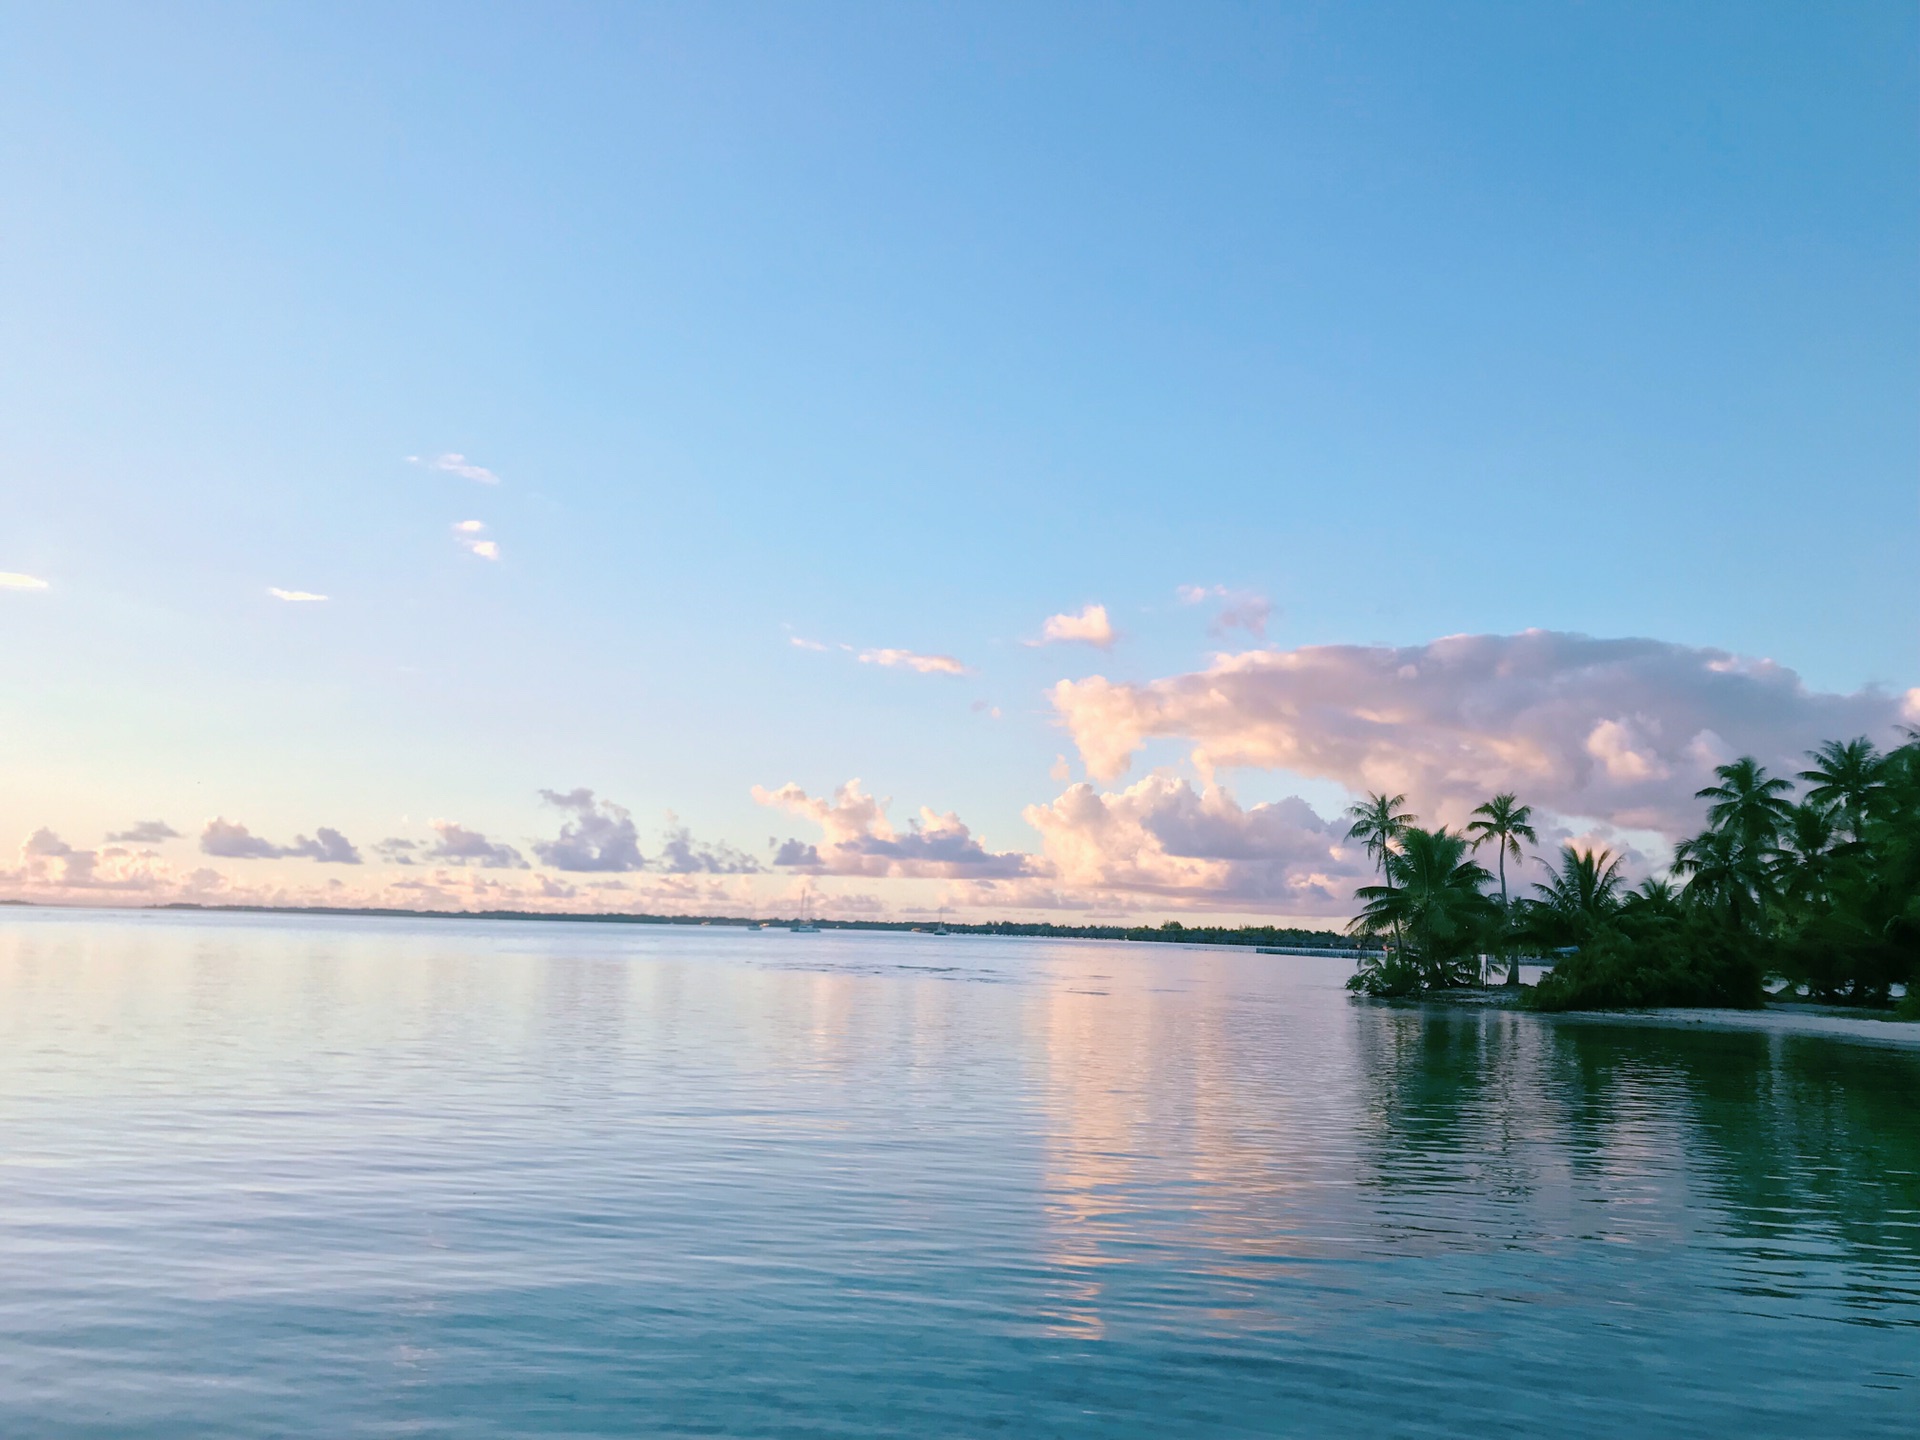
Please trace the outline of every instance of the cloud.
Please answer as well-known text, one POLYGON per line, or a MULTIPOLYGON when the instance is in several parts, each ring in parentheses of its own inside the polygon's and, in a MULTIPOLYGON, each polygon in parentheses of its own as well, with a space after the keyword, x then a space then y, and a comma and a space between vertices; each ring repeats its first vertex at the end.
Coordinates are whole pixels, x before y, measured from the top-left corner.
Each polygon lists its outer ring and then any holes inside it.
POLYGON ((456 475, 475 482, 490 485, 499 485, 500 477, 489 469, 470 462, 463 454, 448 452, 429 459, 413 456, 406 457, 409 463, 420 465, 430 470, 456 475))
POLYGON ((106 835, 108 843, 156 844, 182 837, 169 824, 159 820, 137 822, 125 831, 106 835))
POLYGON ((0 589, 23 590, 44 590, 49 588, 49 581, 27 574, 14 572, 0 572, 0 589))
POLYGON ((824 868, 817 846, 794 837, 778 844, 773 863, 777 867, 816 869, 824 868))
POLYGON ((1209 587, 1184 585, 1177 588, 1177 594, 1182 604, 1194 605, 1217 599, 1223 602, 1209 624, 1209 633, 1220 637, 1235 629, 1241 629, 1264 641, 1273 609, 1271 602, 1258 592, 1233 590, 1217 585, 1209 587))
POLYGON ((313 838, 298 834, 290 845, 282 846, 253 835, 245 825, 216 818, 207 823, 200 840, 200 851, 214 857, 234 859, 264 859, 307 858, 322 863, 358 865, 362 863, 360 852, 338 831, 325 826, 317 829, 313 838))
POLYGON ((887 648, 866 650, 858 655, 860 662, 888 667, 905 667, 920 673, 938 673, 962 676, 972 673, 963 663, 951 656, 922 654, 902 649, 887 648))
POLYGON ((989 878, 1022 876, 1031 872, 1031 857, 1015 852, 990 852, 952 812, 938 813, 923 807, 904 834, 895 830, 885 812, 889 801, 864 794, 857 778, 840 787, 831 799, 815 798, 791 782, 772 792, 756 785, 752 793, 758 803, 805 817, 820 825, 824 839, 818 847, 790 839, 775 855, 776 866, 816 870, 821 873, 886 878, 989 878))
POLYGON ((268 587, 267 593, 281 601, 293 603, 306 603, 325 602, 330 598, 326 595, 313 592, 283 589, 278 587, 268 587))
POLYGON ((624 872, 644 869, 645 861, 637 842, 637 833, 628 809, 609 802, 596 802, 592 790, 580 788, 570 792, 539 791, 544 801, 572 815, 555 840, 534 843, 536 857, 557 869, 572 872, 624 872))
POLYGON ((720 843, 708 843, 695 840, 687 827, 678 824, 670 813, 669 824, 660 854, 650 868, 669 874, 746 874, 759 872, 763 867, 755 859, 731 846, 720 843))
POLYGON ((474 865, 489 869, 529 869, 529 865, 519 851, 509 844, 491 842, 483 833, 468 829, 456 822, 444 820, 433 820, 430 825, 438 837, 433 845, 423 852, 423 859, 459 865, 474 865))
POLYGON ((113 846, 99 851, 80 849, 70 844, 45 826, 34 832, 21 846, 21 868, 3 875, 15 885, 31 889, 108 891, 152 891, 166 884, 171 873, 152 851, 137 852, 113 846))
POLYGON ((496 541, 479 538, 486 528, 483 522, 476 520, 468 520, 455 523, 452 528, 455 534, 456 542, 471 553, 486 560, 497 561, 500 557, 500 548, 496 541))
POLYGON ((1054 614, 1044 622, 1041 639, 1030 644, 1082 643, 1104 650, 1111 648, 1118 638, 1103 604, 1087 604, 1079 614, 1054 614))
POLYGON ((826 651, 830 648, 825 643, 795 635, 789 637, 790 645, 804 650, 816 652, 826 651))
POLYGON ((1183 778, 1158 772, 1117 793, 1101 793, 1088 783, 1074 784, 1050 804, 1027 807, 1024 818, 1041 834, 1043 851, 1057 891, 1122 903, 1145 896, 1298 915, 1345 915, 1352 912, 1352 890, 1373 871, 1363 849, 1345 840, 1343 823, 1323 819, 1298 796, 1244 809, 1225 788, 1216 785, 1197 790, 1183 778))
POLYGON ((1456 636, 1412 647, 1325 646, 1221 656, 1206 670, 1135 685, 1094 678, 1054 686, 1053 706, 1095 777, 1124 774, 1138 748, 1152 737, 1185 740, 1202 771, 1231 766, 1277 769, 1335 781, 1351 790, 1404 791, 1427 820, 1461 821, 1474 804, 1503 789, 1559 814, 1679 836, 1700 823, 1694 793, 1721 759, 1749 752, 1780 774, 1799 769, 1805 751, 1823 737, 1886 736, 1901 702, 1877 689, 1846 695, 1810 691, 1792 671, 1767 661, 1647 639, 1610 640, 1539 630, 1508 636, 1456 636))

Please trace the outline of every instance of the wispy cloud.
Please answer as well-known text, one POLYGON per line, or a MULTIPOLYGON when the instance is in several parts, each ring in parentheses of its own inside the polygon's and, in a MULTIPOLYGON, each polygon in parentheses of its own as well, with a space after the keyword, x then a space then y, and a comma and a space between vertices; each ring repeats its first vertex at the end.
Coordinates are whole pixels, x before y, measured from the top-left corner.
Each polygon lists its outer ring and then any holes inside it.
POLYGON ((267 593, 283 602, 298 603, 326 602, 329 598, 326 594, 297 590, 290 590, 277 587, 269 587, 267 593))
POLYGON ((1209 633, 1220 636, 1233 629, 1241 629, 1263 640, 1273 611, 1272 602, 1257 592, 1230 589, 1222 585, 1206 586, 1183 585, 1177 588, 1181 604, 1195 605, 1216 599, 1222 603, 1209 625, 1209 633))
POLYGON ((22 573, 12 572, 0 572, 0 589, 23 590, 44 590, 49 588, 49 582, 38 577, 22 573))
POLYGON ((820 652, 826 651, 830 648, 826 643, 794 635, 789 637, 789 643, 794 647, 809 651, 820 652))
POLYGON ((956 658, 945 655, 930 655, 897 648, 882 648, 863 651, 857 656, 861 662, 891 668, 907 668, 919 673, 928 674, 936 673, 963 676, 972 673, 969 668, 956 658))
POLYGON ((452 528, 457 542, 471 553, 486 560, 496 561, 501 557, 498 543, 482 537, 487 528, 483 521, 475 520, 466 520, 455 523, 452 528))
POLYGON ((1040 639, 1030 644, 1080 643, 1104 650, 1111 648, 1119 637, 1103 604, 1087 604, 1079 614, 1062 613, 1051 616, 1045 621, 1040 639))
POLYGON ((480 484, 497 485, 502 482, 498 475, 485 467, 472 463, 464 454, 448 452, 431 458, 412 456, 406 457, 409 462, 431 470, 456 475, 480 484))

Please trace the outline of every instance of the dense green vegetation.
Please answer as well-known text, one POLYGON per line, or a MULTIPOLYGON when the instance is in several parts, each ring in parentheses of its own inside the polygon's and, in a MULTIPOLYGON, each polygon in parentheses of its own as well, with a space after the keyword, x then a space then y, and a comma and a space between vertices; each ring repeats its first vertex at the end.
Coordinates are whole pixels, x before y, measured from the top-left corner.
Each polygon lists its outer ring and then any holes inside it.
MULTIPOLYGON (((1920 978, 1920 732, 1907 731, 1904 744, 1883 755, 1866 739, 1828 742, 1809 754, 1797 800, 1794 781, 1771 775, 1750 756, 1717 768, 1716 782, 1697 793, 1707 804, 1705 829, 1677 846, 1672 876, 1626 888, 1619 859, 1608 852, 1563 847, 1546 880, 1522 898, 1509 894, 1505 862, 1534 837, 1528 808, 1504 794, 1479 807, 1463 833, 1420 829, 1401 796, 1375 796, 1349 810, 1350 831, 1376 859, 1381 880, 1355 892, 1362 908, 1349 933, 1384 942, 1382 954, 1362 960, 1349 988, 1377 996, 1410 995, 1480 983, 1484 956, 1517 984, 1520 957, 1536 955, 1554 967, 1527 999, 1544 1010, 1688 1004, 1758 1007, 1775 978, 1797 995, 1827 1003, 1888 1006, 1894 987, 1920 978), (1498 861, 1497 877, 1473 858, 1478 847, 1491 844, 1498 861)), ((1908 996, 1902 1010, 1920 1019, 1920 996, 1908 996)))

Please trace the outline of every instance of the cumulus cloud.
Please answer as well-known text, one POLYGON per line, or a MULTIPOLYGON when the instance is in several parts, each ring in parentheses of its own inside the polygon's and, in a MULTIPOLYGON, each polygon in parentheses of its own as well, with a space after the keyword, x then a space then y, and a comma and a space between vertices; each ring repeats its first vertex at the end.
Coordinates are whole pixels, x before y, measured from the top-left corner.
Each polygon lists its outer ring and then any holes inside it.
POLYGON ((541 861, 565 872, 621 872, 642 870, 646 862, 638 846, 636 829, 628 809, 609 802, 597 802, 591 789, 581 788, 563 793, 545 789, 539 793, 547 803, 570 814, 556 839, 534 843, 533 850, 541 861))
POLYGON ((139 821, 125 831, 108 834, 105 839, 110 843, 155 844, 182 837, 169 825, 161 820, 139 821))
POLYGON ((754 858, 727 844, 700 842, 670 814, 668 818, 668 827, 660 853, 651 868, 670 874, 746 874, 759 872, 762 867, 754 858))
POLYGON ((313 592, 285 589, 277 587, 268 587, 267 594, 284 602, 295 603, 309 603, 324 602, 329 599, 328 595, 313 592))
POLYGON ((75 847, 44 826, 22 843, 20 868, 3 876, 14 885, 25 889, 115 891, 153 891, 168 881, 169 872, 152 851, 138 852, 113 846, 97 851, 75 847))
POLYGON ((459 865, 473 865, 489 869, 529 869, 529 865, 519 851, 511 845, 493 842, 484 834, 448 820, 434 820, 430 823, 437 837, 434 843, 422 852, 423 859, 459 865))
POLYGON ((824 838, 818 846, 791 839, 776 852, 775 865, 830 874, 904 878, 992 878, 1030 874, 1032 857, 1016 852, 988 851, 953 812, 938 813, 923 807, 904 833, 897 831, 885 814, 889 801, 863 793, 858 778, 840 786, 831 799, 813 797, 791 782, 772 792, 756 785, 752 793, 758 803, 805 817, 820 826, 824 838))
POLYGON ((1218 599, 1221 603, 1209 625, 1209 633, 1222 636, 1235 629, 1245 630, 1258 639, 1264 639, 1273 608, 1270 600, 1257 592, 1232 590, 1224 586, 1202 586, 1182 585, 1177 592, 1182 604, 1195 605, 1218 599))
POLYGON ((363 862, 359 851, 338 831, 328 827, 319 827, 312 838, 298 834, 291 844, 283 846, 253 835, 245 824, 215 818, 207 823, 200 840, 201 852, 220 858, 249 859, 309 858, 319 863, 359 865, 363 862))
POLYGON ((406 457, 409 463, 420 465, 430 470, 452 474, 481 484, 496 485, 500 484, 500 477, 489 469, 473 463, 463 454, 448 452, 429 459, 416 456, 406 457))
POLYGON ((862 651, 858 657, 861 662, 892 668, 908 668, 920 673, 937 673, 963 676, 972 673, 961 661, 951 656, 922 654, 903 649, 884 648, 862 651))
POLYGON ((1187 741, 1202 772, 1233 766, 1278 769, 1337 782, 1353 790, 1404 791, 1428 819, 1458 821, 1488 794, 1507 789, 1562 816, 1583 817, 1675 837, 1699 824, 1694 794, 1719 760, 1749 752, 1777 771, 1791 774, 1816 740, 1864 734, 1884 740, 1902 701, 1874 688, 1847 695, 1810 691, 1794 672, 1771 662, 1647 639, 1608 640, 1567 633, 1530 631, 1511 636, 1456 636, 1412 647, 1325 646, 1221 656, 1206 670, 1135 685, 1094 678, 1057 684, 1052 703, 1093 775, 1107 779, 1125 772, 1139 747, 1153 737, 1187 741))
POLYGON ((1032 644, 1082 643, 1104 650, 1112 648, 1118 637, 1103 604, 1088 604, 1077 614, 1060 613, 1048 617, 1043 626, 1041 638, 1032 644))
POLYGON ((1024 818, 1038 831, 1055 886, 1062 891, 1123 897, 1149 896, 1299 915, 1350 914, 1352 892, 1373 870, 1362 848, 1345 840, 1343 823, 1323 819, 1298 796, 1243 808, 1225 788, 1214 784, 1198 790, 1183 778, 1157 772, 1118 793, 1101 793, 1088 783, 1074 784, 1050 804, 1027 807, 1024 818))

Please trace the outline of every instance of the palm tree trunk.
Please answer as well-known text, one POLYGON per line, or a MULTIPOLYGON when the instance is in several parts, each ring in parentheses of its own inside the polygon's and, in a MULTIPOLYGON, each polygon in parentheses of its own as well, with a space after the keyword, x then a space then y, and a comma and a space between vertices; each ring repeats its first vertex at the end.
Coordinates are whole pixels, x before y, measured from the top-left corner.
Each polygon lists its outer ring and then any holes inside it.
MULTIPOLYGON (((1504 865, 1506 849, 1503 843, 1499 856, 1499 866, 1502 902, 1502 946, 1511 946, 1509 899, 1504 865)), ((1509 986, 1520 986, 1518 953, 1509 950, 1508 961, 1508 971, 1505 984, 1509 986)))

